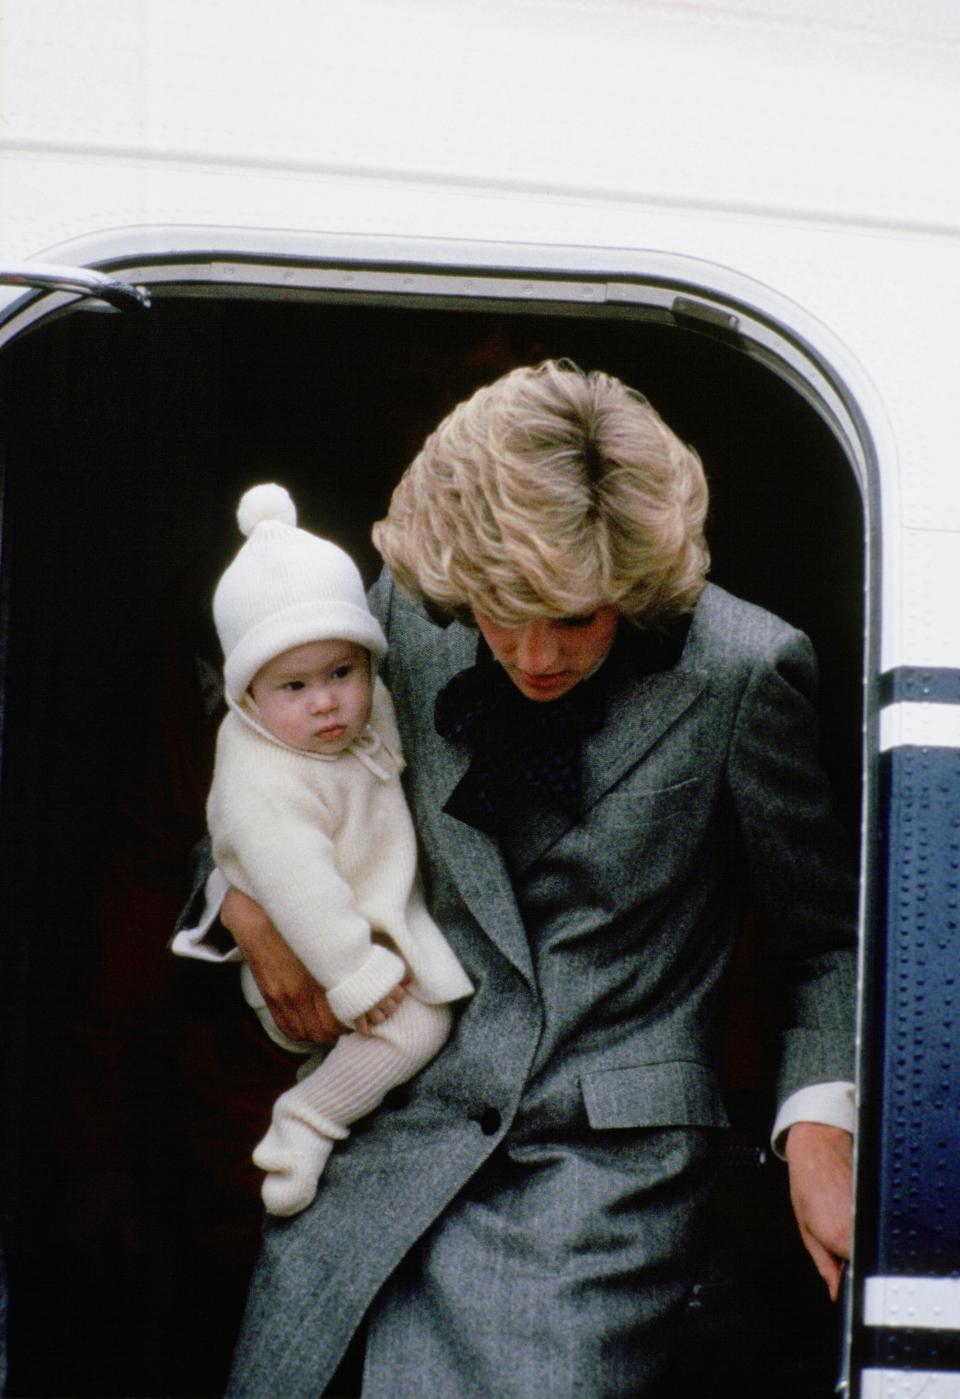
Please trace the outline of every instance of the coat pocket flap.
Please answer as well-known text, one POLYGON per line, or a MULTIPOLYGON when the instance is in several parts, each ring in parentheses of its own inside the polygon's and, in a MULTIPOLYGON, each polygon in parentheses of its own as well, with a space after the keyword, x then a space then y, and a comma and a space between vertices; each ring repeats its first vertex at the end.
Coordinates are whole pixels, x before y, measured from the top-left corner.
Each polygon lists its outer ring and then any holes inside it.
POLYGON ((581 1084, 588 1120, 593 1128, 617 1128, 679 1126, 701 1126, 720 1127, 729 1125, 714 1073, 707 1064, 686 1060, 674 1060, 601 1070, 584 1075, 581 1084))

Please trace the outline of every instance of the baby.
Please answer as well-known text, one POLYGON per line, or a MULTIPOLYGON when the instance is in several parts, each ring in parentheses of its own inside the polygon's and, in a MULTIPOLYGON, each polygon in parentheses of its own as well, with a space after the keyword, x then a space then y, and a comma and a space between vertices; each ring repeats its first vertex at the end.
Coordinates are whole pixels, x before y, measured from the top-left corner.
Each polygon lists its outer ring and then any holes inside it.
POLYGON ((333 544, 297 528, 294 504, 282 486, 263 485, 245 493, 237 517, 247 541, 223 575, 214 596, 214 616, 225 657, 224 677, 228 711, 220 730, 207 813, 216 863, 228 881, 263 906, 286 942, 323 987, 335 1016, 355 1028, 324 1056, 315 1045, 293 1042, 280 1032, 246 963, 240 972, 245 996, 274 1042, 308 1057, 295 1083, 274 1105, 271 1127, 254 1152, 254 1161, 266 1174, 261 1193, 268 1212, 291 1216, 309 1204, 334 1143, 348 1134, 348 1125, 372 1111, 390 1089, 411 1077, 437 1054, 450 1032, 450 1003, 473 992, 468 978, 426 909, 417 876, 415 835, 400 781, 403 759, 389 694, 374 672, 387 642, 368 606, 359 572, 349 556, 333 544))

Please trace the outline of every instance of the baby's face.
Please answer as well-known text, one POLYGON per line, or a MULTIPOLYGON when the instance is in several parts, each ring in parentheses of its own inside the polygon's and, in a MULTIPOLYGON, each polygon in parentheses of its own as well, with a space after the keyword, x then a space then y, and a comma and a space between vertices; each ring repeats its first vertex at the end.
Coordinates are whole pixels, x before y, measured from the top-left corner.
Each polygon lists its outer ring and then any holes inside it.
POLYGON ((312 642, 286 651, 262 668, 249 687, 265 729, 294 748, 327 755, 338 754, 363 732, 369 717, 372 698, 371 658, 365 648, 348 641, 328 640, 312 642))

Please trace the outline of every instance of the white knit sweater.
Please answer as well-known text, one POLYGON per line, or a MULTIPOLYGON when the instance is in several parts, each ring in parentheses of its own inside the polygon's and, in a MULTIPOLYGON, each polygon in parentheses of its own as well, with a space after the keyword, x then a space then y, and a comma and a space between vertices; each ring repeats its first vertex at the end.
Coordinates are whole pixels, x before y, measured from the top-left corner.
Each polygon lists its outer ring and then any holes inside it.
POLYGON ((471 994, 472 984, 426 909, 418 879, 415 833, 399 777, 403 762, 390 696, 378 678, 367 734, 336 757, 295 750, 267 733, 244 708, 235 708, 224 718, 218 737, 215 772, 206 810, 216 863, 231 883, 263 906, 285 941, 325 989, 332 1012, 347 1024, 372 1008, 411 970, 417 995, 428 1003, 445 1003, 471 994), (400 955, 372 939, 375 933, 386 934, 400 955))

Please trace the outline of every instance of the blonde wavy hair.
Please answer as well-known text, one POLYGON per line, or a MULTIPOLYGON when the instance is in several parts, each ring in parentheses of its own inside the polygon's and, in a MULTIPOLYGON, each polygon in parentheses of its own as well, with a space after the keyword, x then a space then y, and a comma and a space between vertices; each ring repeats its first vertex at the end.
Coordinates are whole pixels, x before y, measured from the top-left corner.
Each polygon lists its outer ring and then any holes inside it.
POLYGON ((606 373, 585 373, 570 361, 550 361, 514 370, 461 403, 434 431, 395 488, 386 518, 373 527, 373 541, 402 588, 433 606, 467 621, 477 612, 504 626, 520 626, 535 618, 576 616, 611 603, 640 628, 656 630, 693 608, 705 582, 709 556, 703 533, 709 493, 699 456, 677 438, 643 396, 606 373))

